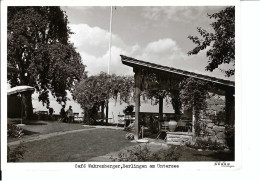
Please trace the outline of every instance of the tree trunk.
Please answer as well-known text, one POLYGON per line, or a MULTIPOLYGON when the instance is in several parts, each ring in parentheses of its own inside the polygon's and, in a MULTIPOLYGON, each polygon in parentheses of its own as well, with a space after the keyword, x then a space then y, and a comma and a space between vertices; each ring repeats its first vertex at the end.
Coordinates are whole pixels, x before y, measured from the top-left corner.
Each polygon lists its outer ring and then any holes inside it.
POLYGON ((172 100, 171 101, 173 108, 175 112, 175 117, 176 121, 179 121, 181 114, 181 110, 182 104, 180 100, 180 96, 179 98, 180 94, 179 91, 175 90, 171 92, 172 96, 172 100))
POLYGON ((23 93, 22 96, 22 119, 29 120, 33 118, 33 112, 32 101, 31 94, 32 96, 31 92, 27 92, 29 93, 23 93))
POLYGON ((101 114, 102 124, 103 126, 105 116, 104 118, 105 115, 104 114, 104 108, 105 104, 104 106, 105 102, 102 102, 101 107, 101 114))
POLYGON ((231 89, 227 89, 225 92, 225 108, 226 120, 226 124, 230 125, 234 125, 235 115, 235 103, 234 92, 234 88, 233 90, 231 89))
POLYGON ((162 121, 163 119, 163 97, 159 97, 159 121, 162 121))
POLYGON ((84 109, 84 122, 89 125, 90 125, 90 115, 88 110, 86 109, 84 109))
POLYGON ((134 121, 135 129, 135 136, 134 134, 135 140, 138 140, 139 138, 139 130, 140 126, 139 128, 140 123, 139 125, 140 119, 140 102, 141 86, 142 76, 140 71, 136 70, 134 70, 135 74, 134 76, 135 82, 135 123, 134 121))
POLYGON ((196 123, 195 117, 195 113, 194 106, 192 106, 192 138, 194 142, 195 138, 196 135, 194 134, 196 133, 195 126, 195 121, 196 123))
POLYGON ((109 105, 109 101, 107 101, 106 110, 106 123, 108 126, 108 119, 109 105))

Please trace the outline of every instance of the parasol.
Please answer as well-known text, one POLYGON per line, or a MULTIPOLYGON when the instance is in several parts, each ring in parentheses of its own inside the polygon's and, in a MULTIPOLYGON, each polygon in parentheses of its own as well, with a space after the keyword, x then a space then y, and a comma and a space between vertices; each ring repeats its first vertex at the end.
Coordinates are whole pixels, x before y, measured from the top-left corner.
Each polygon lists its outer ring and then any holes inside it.
POLYGON ((7 91, 7 95, 11 95, 20 93, 25 92, 32 91, 33 93, 34 89, 34 88, 30 86, 17 86, 12 88, 8 90, 7 91))

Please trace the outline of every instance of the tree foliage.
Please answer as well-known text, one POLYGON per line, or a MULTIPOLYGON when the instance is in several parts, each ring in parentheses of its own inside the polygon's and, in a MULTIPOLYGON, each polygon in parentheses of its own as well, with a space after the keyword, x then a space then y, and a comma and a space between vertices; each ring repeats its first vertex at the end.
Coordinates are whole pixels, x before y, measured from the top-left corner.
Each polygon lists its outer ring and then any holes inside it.
MULTIPOLYGON (((124 102, 129 103, 130 100, 133 94, 134 82, 134 81, 133 77, 129 76, 118 76, 114 74, 110 75, 103 72, 99 73, 101 74, 90 76, 84 76, 84 77, 80 82, 76 84, 75 88, 72 93, 73 97, 81 106, 85 111, 93 111, 93 109, 96 109, 103 104, 107 105, 106 104, 109 100, 111 98, 117 101, 124 102)), ((90 114, 90 112, 86 112, 85 114, 90 114)))
MULTIPOLYGON (((210 48, 205 55, 209 58, 209 63, 206 67, 206 71, 212 71, 219 67, 220 65, 225 64, 230 64, 235 66, 235 7, 231 6, 224 9, 217 13, 211 14, 213 15, 208 15, 210 19, 215 19, 216 21, 211 24, 214 31, 214 33, 209 32, 201 28, 202 27, 197 28, 198 32, 202 39, 196 36, 189 36, 187 37, 194 42, 197 46, 192 50, 188 52, 188 55, 198 54, 201 50, 205 50, 208 46, 210 48)), ((228 77, 235 74, 235 68, 226 70, 222 70, 228 77)))
POLYGON ((209 91, 210 87, 208 83, 205 82, 200 80, 196 80, 192 78, 187 78, 182 82, 181 87, 180 96, 180 100, 182 104, 184 109, 189 110, 187 109, 192 109, 194 110, 195 122, 195 132, 198 136, 199 133, 201 113, 206 113, 206 110, 208 106, 207 101, 208 96, 209 98, 209 91))
POLYGON ((171 103, 176 114, 180 114, 181 106, 182 105, 179 97, 179 93, 175 89, 179 87, 180 82, 181 81, 177 79, 172 77, 167 74, 160 74, 153 72, 150 70, 142 70, 143 77, 142 80, 142 84, 141 86, 143 90, 141 94, 142 94, 144 100, 146 101, 147 99, 151 100, 151 103, 156 105, 157 104, 158 104, 160 99, 165 99, 167 103, 171 103))
POLYGON ((8 77, 8 80, 12 87, 19 85, 26 85, 33 86, 39 94, 39 101, 49 106, 49 92, 55 97, 59 103, 66 102, 66 90, 71 90, 74 84, 79 81, 85 69, 80 56, 73 45, 69 40, 71 32, 68 26, 68 20, 65 12, 60 9, 60 7, 15 7, 9 6, 8 11, 8 63, 17 69, 17 72, 8 77))

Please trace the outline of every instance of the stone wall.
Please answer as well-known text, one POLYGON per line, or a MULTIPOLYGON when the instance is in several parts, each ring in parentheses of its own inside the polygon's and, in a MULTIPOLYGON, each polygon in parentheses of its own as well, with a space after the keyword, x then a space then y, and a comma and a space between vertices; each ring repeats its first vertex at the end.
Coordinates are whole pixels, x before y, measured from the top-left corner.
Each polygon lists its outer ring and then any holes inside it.
MULTIPOLYGON (((200 136, 206 140, 210 138, 212 141, 216 141, 224 145, 226 144, 225 135, 225 126, 221 124, 221 125, 215 123, 210 120, 204 120, 205 127, 202 130, 200 136)), ((168 144, 181 145, 185 145, 186 142, 188 142, 192 141, 192 134, 189 132, 167 132, 167 138, 166 136, 167 142, 168 144)))
MULTIPOLYGON (((201 124, 202 123, 201 127, 202 129, 200 133, 200 137, 206 140, 210 139, 209 138, 213 141, 216 141, 221 144, 226 145, 225 125, 225 121, 222 120, 224 119, 216 119, 208 118, 203 117, 201 124)), ((192 139, 192 137, 191 133, 185 132, 167 132, 167 143, 172 144, 178 145, 182 145, 192 139)))
POLYGON ((203 130, 202 128, 201 135, 202 136, 207 139, 209 138, 214 141, 216 141, 220 143, 225 144, 225 127, 223 122, 219 123, 220 122, 215 122, 211 120, 207 119, 209 120, 203 120, 203 123, 205 126, 203 130))

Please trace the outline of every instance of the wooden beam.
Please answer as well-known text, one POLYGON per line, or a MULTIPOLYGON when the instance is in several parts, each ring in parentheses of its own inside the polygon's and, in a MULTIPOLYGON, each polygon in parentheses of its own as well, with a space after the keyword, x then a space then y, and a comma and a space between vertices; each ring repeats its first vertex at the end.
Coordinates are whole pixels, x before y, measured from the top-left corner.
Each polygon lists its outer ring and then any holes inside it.
POLYGON ((235 118, 235 104, 234 93, 234 89, 226 89, 225 96, 225 105, 226 119, 226 123, 228 124, 232 124, 230 125, 234 124, 235 118))
MULTIPOLYGON (((180 91, 176 90, 171 90, 172 102, 173 108, 175 112, 176 115, 179 115, 178 118, 181 114, 181 109, 180 111, 181 107, 181 102, 179 98, 180 96, 180 91)), ((175 121, 179 121, 179 117, 178 119, 175 121)))
POLYGON ((163 120, 163 97, 159 97, 159 121, 163 120))
POLYGON ((139 138, 139 128, 140 114, 139 116, 140 110, 140 101, 141 87, 141 83, 142 79, 140 71, 136 70, 135 71, 135 76, 134 74, 135 82, 135 140, 138 140, 139 138))
POLYGON ((234 81, 227 80, 223 79, 215 78, 217 77, 212 77, 183 70, 174 68, 172 67, 163 66, 161 65, 143 61, 139 60, 129 57, 122 55, 121 56, 120 54, 122 63, 129 66, 137 69, 138 68, 143 69, 145 68, 150 70, 148 71, 158 71, 166 73, 174 74, 175 76, 184 77, 191 77, 197 80, 202 80, 218 84, 230 87, 235 87, 235 85, 234 81))

